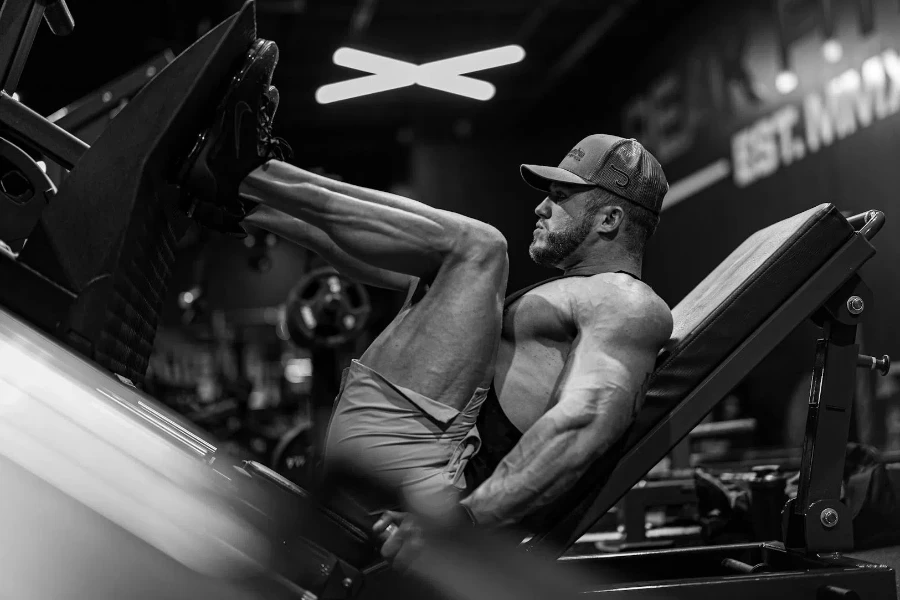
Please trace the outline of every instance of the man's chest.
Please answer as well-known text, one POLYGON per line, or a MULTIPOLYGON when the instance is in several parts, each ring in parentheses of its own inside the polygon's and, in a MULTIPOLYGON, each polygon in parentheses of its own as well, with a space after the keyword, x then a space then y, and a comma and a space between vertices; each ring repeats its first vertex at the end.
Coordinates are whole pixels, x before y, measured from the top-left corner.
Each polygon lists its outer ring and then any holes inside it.
POLYGON ((515 300, 504 308, 502 336, 507 340, 519 343, 531 340, 546 340, 550 342, 558 342, 571 341, 578 333, 572 316, 571 305, 571 294, 562 281, 545 284, 528 292, 515 300))
POLYGON ((525 431, 550 407, 553 400, 553 392, 577 333, 570 306, 571 300, 568 290, 552 281, 516 299, 505 308, 501 343, 498 351, 494 384, 502 410, 519 431, 525 431))

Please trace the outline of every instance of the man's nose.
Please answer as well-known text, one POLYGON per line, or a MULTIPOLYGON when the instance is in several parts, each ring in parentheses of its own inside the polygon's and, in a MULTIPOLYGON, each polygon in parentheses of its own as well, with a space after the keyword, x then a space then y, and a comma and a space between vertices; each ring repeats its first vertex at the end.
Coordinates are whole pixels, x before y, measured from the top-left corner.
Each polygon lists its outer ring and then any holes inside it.
POLYGON ((546 219, 550 217, 552 213, 552 209, 549 197, 547 197, 537 206, 534 212, 538 216, 546 219))

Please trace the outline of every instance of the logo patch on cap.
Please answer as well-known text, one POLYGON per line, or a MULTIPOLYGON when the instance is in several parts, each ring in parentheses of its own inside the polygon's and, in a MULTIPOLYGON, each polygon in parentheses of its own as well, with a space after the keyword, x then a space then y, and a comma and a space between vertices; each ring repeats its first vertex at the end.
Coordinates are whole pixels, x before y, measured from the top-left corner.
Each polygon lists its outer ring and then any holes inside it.
POLYGON ((624 188, 626 188, 630 182, 630 179, 627 173, 618 168, 614 165, 610 165, 611 169, 621 176, 621 178, 616 178, 614 181, 617 186, 624 188), (624 181, 621 179, 624 178, 624 181))
POLYGON ((570 157, 576 161, 580 161, 585 156, 585 152, 581 148, 575 147, 567 154, 567 157, 570 157))

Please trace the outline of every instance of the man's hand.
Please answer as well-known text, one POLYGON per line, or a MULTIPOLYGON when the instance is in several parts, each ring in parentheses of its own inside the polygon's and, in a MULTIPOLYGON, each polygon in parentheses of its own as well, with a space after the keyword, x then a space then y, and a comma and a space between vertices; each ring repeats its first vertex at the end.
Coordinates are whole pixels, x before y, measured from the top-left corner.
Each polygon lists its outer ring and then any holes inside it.
POLYGON ((423 538, 421 526, 413 516, 408 513, 386 511, 373 527, 373 531, 383 542, 380 554, 396 569, 402 571, 407 570, 423 548, 423 538))

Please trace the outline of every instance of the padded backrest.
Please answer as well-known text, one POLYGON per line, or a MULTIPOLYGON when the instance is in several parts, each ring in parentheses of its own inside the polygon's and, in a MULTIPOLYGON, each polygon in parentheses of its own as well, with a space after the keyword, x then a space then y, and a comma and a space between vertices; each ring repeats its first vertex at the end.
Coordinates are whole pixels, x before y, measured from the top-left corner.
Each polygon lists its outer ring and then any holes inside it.
MULTIPOLYGON (((570 523, 577 522, 612 475, 620 459, 633 448, 672 410, 820 268, 854 233, 853 228, 833 205, 824 204, 761 230, 751 236, 733 252, 673 309, 674 328, 672 337, 660 353, 644 404, 635 422, 623 438, 601 458, 568 494, 526 523, 531 531, 561 531, 570 523)), ((670 448, 661 448, 657 461, 662 459, 670 448)))
POLYGON ((671 339, 661 352, 643 408, 629 437, 633 442, 645 435, 664 414, 691 391, 828 260, 855 232, 833 204, 824 204, 756 232, 735 250, 672 310, 674 327, 671 339))

